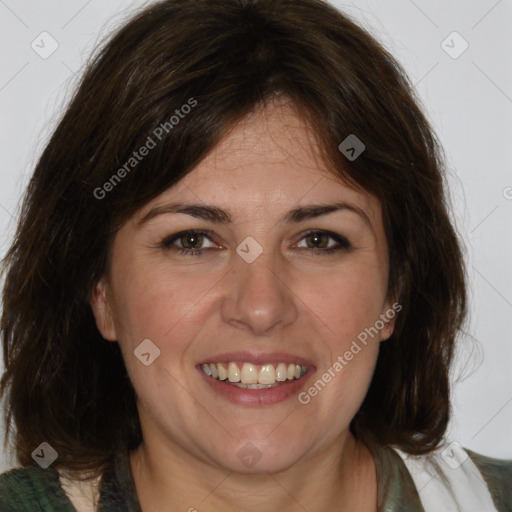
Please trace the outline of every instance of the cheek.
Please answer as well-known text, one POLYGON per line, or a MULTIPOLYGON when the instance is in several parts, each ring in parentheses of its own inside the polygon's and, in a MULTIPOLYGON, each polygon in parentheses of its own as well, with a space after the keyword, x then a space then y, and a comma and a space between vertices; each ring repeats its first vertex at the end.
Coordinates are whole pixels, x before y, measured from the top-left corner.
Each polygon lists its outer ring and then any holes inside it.
POLYGON ((207 301, 207 293, 217 281, 205 275, 200 278, 183 273, 170 272, 168 266, 156 265, 137 265, 135 258, 132 264, 118 267, 119 271, 113 275, 113 283, 116 291, 115 304, 116 329, 120 332, 119 342, 127 370, 139 397, 155 414, 159 409, 157 397, 166 397, 170 400, 183 400, 186 394, 170 392, 177 378, 180 382, 186 382, 183 373, 187 367, 184 363, 193 340, 202 327, 202 323, 197 321, 197 314, 201 309, 202 301, 207 301), (152 341, 160 351, 157 359, 148 366, 144 366, 134 355, 134 351, 146 338, 152 341))
POLYGON ((135 259, 129 264, 119 265, 119 271, 113 278, 116 292, 115 305, 115 317, 124 335, 123 343, 129 340, 131 345, 135 345, 148 338, 170 351, 175 351, 182 345, 186 345, 193 334, 193 329, 199 329, 201 324, 192 321, 193 317, 201 310, 201 302, 208 303, 208 292, 213 290, 223 275, 195 271, 194 269, 178 272, 168 264, 139 265, 135 259), (173 343, 168 343, 171 338, 173 343), (183 332, 186 325, 186 333, 183 332))
POLYGON ((305 298, 304 302, 320 320, 322 343, 327 350, 328 358, 315 374, 302 403, 310 399, 315 402, 316 414, 333 422, 333 431, 340 427, 341 423, 354 416, 360 406, 370 384, 378 355, 380 343, 380 332, 374 328, 381 314, 386 292, 386 276, 375 262, 359 261, 344 269, 324 276, 316 276, 315 286, 304 287, 301 292, 305 298), (332 418, 332 406, 341 413, 336 420, 332 418))
POLYGON ((329 272, 321 276, 315 276, 315 280, 309 280, 308 285, 299 292, 305 298, 304 303, 314 311, 324 324, 322 331, 331 340, 330 344, 336 346, 341 350, 348 343, 366 329, 374 325, 382 311, 386 295, 386 277, 376 264, 357 263, 339 271, 329 272))
POLYGON ((205 265, 182 265, 180 269, 163 258, 158 261, 134 257, 116 261, 117 265, 112 274, 113 287, 116 293, 115 304, 115 315, 124 337, 118 339, 128 373, 140 400, 157 415, 161 407, 160 399, 173 404, 175 410, 185 411, 190 409, 190 393, 195 387, 194 378, 196 372, 190 364, 197 361, 197 351, 202 347, 200 340, 207 336, 211 338, 215 328, 219 325, 221 300, 229 280, 229 268, 205 270, 205 265), (134 355, 134 351, 145 338, 151 340, 160 350, 157 360, 145 367, 134 355), (191 391, 183 394, 182 386, 191 391))

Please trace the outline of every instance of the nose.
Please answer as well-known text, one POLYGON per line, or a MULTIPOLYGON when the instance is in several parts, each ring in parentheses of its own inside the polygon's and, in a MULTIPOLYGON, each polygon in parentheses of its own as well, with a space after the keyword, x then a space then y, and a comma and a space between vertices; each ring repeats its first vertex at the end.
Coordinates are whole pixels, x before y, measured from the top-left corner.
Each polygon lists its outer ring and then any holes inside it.
POLYGON ((287 286, 286 279, 287 272, 283 265, 287 264, 271 253, 263 252, 254 262, 248 263, 236 254, 234 258, 234 263, 227 293, 222 306, 222 316, 224 321, 239 328, 245 329, 255 336, 268 336, 271 331, 288 326, 294 322, 298 315, 296 297, 291 289, 287 286))

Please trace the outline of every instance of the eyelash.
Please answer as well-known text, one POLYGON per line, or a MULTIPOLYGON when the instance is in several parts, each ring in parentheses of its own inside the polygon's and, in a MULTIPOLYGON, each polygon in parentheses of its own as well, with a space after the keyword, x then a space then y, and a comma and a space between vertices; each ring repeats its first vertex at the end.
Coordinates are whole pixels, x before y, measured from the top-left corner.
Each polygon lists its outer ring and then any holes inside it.
MULTIPOLYGON (((185 230, 164 239, 160 244, 163 249, 176 251, 181 255, 201 256, 206 249, 189 249, 177 247, 172 247, 174 242, 187 234, 204 235, 209 241, 213 242, 212 237, 213 232, 205 230, 185 230)), ((327 235, 338 243, 338 246, 324 249, 320 248, 304 248, 316 255, 328 255, 333 254, 339 251, 350 249, 352 247, 350 243, 345 237, 329 231, 323 230, 308 230, 299 241, 313 234, 323 234, 327 235)))

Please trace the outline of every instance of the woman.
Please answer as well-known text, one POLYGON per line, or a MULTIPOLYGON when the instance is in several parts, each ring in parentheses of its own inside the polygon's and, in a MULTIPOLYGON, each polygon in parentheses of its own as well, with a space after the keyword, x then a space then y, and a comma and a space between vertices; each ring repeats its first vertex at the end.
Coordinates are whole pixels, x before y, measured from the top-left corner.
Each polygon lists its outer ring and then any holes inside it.
POLYGON ((449 372, 456 336, 466 315, 465 275, 459 244, 445 207, 441 151, 398 64, 367 33, 323 1, 168 0, 148 7, 120 29, 93 60, 35 170, 26 195, 17 234, 5 262, 2 328, 6 369, 0 385, 20 465, 0 478, 0 510, 162 510, 369 511, 510 510, 512 462, 491 459, 444 440, 450 413, 449 372))

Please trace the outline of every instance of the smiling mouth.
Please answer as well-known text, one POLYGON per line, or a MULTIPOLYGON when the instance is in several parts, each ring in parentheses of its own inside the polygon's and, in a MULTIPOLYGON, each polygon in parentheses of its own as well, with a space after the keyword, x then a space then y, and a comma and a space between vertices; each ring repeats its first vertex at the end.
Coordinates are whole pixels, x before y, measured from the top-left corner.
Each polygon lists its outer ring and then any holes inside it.
POLYGON ((249 389, 258 389, 273 388, 302 378, 308 372, 308 367, 303 365, 281 362, 275 365, 271 363, 260 365, 255 365, 247 362, 241 363, 231 361, 227 363, 205 363, 200 366, 204 374, 212 378, 232 385, 240 388, 249 389))

